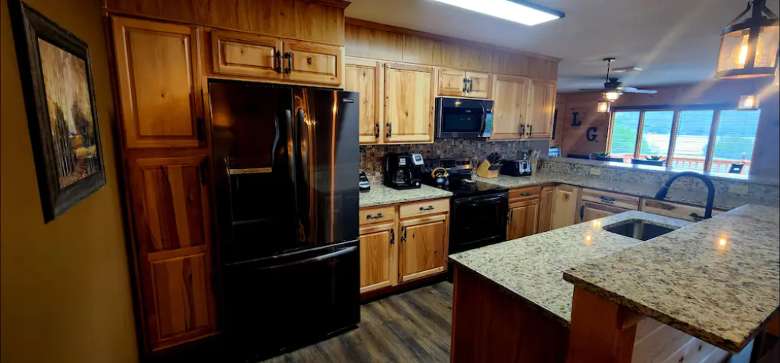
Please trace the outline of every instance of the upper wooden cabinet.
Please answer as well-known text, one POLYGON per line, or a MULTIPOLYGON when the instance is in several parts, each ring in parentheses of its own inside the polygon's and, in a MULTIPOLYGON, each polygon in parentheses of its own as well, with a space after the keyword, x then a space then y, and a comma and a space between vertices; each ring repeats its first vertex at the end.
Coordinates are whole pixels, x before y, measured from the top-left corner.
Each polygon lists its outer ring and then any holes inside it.
POLYGON ((474 97, 475 98, 488 98, 490 93, 490 75, 485 73, 470 72, 446 68, 442 68, 438 70, 438 95, 443 96, 474 97))
POLYGON ((119 17, 112 17, 113 37, 121 115, 126 148, 139 148, 196 147, 201 144, 203 125, 203 108, 198 57, 199 31, 194 27, 119 17))
POLYGON ((216 312, 211 271, 211 211, 209 205, 207 178, 205 174, 206 151, 188 156, 172 157, 135 157, 128 160, 135 241, 135 250, 138 255, 138 280, 145 281, 141 286, 141 294, 145 323, 145 343, 151 352, 217 333, 216 312))
POLYGON ((383 74, 380 62, 375 61, 346 58, 344 85, 345 90, 350 91, 359 92, 359 140, 361 144, 373 144, 381 141, 380 135, 383 129, 382 121, 383 97, 381 94, 383 92, 382 81, 383 74))
POLYGON ((526 126, 528 117, 527 113, 528 97, 530 80, 523 77, 496 75, 493 81, 493 97, 494 101, 493 116, 493 132, 492 139, 519 139, 526 137, 526 126))
POLYGON ((216 30, 211 32, 212 73, 220 75, 252 77, 268 81, 319 84, 337 86, 341 84, 343 68, 343 47, 306 42, 249 34, 216 30))
POLYGON ((281 54, 282 44, 281 39, 273 37, 233 32, 219 31, 211 31, 211 47, 213 72, 219 74, 245 76, 263 78, 281 78, 281 54))
POLYGON ((385 64, 384 82, 384 142, 392 143, 433 142, 433 124, 435 77, 434 67, 417 66, 393 63, 385 64))
POLYGON ((556 89, 556 82, 532 80, 529 98, 530 100, 528 110, 529 115, 527 136, 531 138, 542 138, 549 139, 551 135, 552 124, 555 107, 556 89))

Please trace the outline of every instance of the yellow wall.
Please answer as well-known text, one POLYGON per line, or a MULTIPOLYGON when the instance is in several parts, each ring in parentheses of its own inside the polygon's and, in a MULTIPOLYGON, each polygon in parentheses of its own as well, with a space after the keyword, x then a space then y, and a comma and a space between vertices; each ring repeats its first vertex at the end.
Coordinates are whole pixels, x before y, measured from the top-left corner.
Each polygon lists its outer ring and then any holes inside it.
POLYGON ((1 346, 0 355, 2 363, 29 362, 138 362, 130 287, 114 151, 114 137, 112 133, 113 109, 105 39, 99 0, 25 0, 33 7, 89 44, 91 55, 107 182, 103 188, 48 224, 43 222, 14 46, 6 1, 0 3, 2 10, 2 117, 0 133, 1 178, 0 282, 1 346))

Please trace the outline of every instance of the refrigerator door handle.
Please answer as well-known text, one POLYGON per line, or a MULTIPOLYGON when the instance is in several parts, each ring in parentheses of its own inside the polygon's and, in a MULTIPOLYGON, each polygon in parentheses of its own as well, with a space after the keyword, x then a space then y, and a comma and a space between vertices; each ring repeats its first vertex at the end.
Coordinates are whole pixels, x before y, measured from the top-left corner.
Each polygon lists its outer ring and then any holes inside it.
POLYGON ((330 259, 344 255, 354 251, 358 248, 354 246, 350 246, 339 250, 322 255, 312 257, 301 260, 298 260, 281 264, 272 265, 259 267, 255 268, 258 270, 267 270, 283 268, 291 267, 299 265, 317 262, 330 259))

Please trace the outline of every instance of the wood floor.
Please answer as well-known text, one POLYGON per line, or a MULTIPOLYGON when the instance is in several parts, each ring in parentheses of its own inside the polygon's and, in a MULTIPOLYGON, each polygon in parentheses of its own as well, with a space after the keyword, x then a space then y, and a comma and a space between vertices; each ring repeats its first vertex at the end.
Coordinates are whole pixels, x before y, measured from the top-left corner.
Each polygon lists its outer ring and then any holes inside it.
POLYGON ((271 359, 265 362, 448 362, 450 342, 452 286, 449 282, 442 282, 437 284, 424 287, 369 303, 361 307, 361 321, 358 328, 325 341, 271 359))

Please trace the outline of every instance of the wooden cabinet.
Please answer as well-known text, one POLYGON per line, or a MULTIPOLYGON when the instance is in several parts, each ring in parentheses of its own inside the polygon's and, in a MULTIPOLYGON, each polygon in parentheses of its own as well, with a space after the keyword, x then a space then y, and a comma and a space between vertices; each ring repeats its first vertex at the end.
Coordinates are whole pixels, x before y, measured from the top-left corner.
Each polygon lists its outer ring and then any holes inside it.
POLYGON ((549 139, 551 135, 552 124, 555 107, 556 89, 556 83, 549 81, 531 80, 530 86, 529 104, 527 114, 531 116, 527 121, 526 131, 527 137, 538 139, 549 139))
POLYGON ((212 288, 211 262, 211 224, 207 180, 205 172, 206 152, 189 156, 171 157, 147 157, 131 158, 129 162, 131 195, 131 209, 133 213, 135 242, 138 258, 141 287, 141 300, 143 304, 146 342, 151 351, 155 351, 216 333, 216 312, 212 288))
POLYGON ((639 198, 634 196, 591 189, 582 189, 581 194, 581 204, 579 212, 579 216, 580 222, 588 221, 631 210, 638 210, 639 206, 639 198))
POLYGON ((398 205, 364 208, 359 211, 360 225, 361 275, 360 284, 362 294, 384 289, 427 277, 442 273, 446 270, 448 249, 449 199, 439 199, 406 203, 398 205))
MULTIPOLYGON (((704 208, 702 207, 693 206, 665 201, 661 201, 652 199, 642 199, 641 203, 640 210, 650 213, 691 221, 699 221, 704 215, 704 208)), ((719 213, 719 211, 713 210, 713 216, 719 213)))
POLYGON ((510 240, 532 235, 537 232, 537 228, 539 209, 539 198, 534 198, 534 199, 523 201, 516 203, 510 204, 509 210, 507 236, 507 240, 510 240))
POLYGON ((360 292, 364 293, 397 284, 398 280, 396 258, 397 260, 396 226, 393 222, 390 223, 382 223, 360 227, 360 292))
POLYGON ((218 74, 244 76, 271 79, 281 79, 281 56, 282 44, 281 39, 273 37, 242 33, 222 31, 211 31, 212 61, 213 72, 218 74))
POLYGON ((126 148, 164 148, 199 147, 203 138, 203 107, 198 56, 199 32, 195 27, 120 17, 112 17, 112 27, 119 103, 126 148))
POLYGON ((382 83, 383 72, 381 72, 381 63, 376 61, 347 58, 345 68, 344 86, 345 90, 359 92, 359 142, 362 144, 373 144, 381 142, 381 137, 383 129, 382 120, 383 99, 382 92, 383 92, 382 83))
POLYGON ((490 75, 485 73, 471 72, 446 68, 440 68, 438 71, 438 95, 443 96, 470 97, 479 98, 488 98, 490 93, 490 75))
POLYGON ((337 86, 341 84, 343 68, 343 47, 251 34, 214 30, 211 35, 212 72, 219 75, 252 77, 268 81, 331 85, 337 86))
POLYGON ((575 224, 577 219, 577 210, 579 195, 579 188, 569 185, 559 185, 554 188, 552 199, 551 223, 551 229, 554 229, 564 227, 575 224))
POLYGON ((551 230, 552 208, 555 187, 551 186, 544 186, 541 191, 539 201, 539 209, 538 226, 537 230, 539 233, 544 232, 551 230))
POLYGON ((446 271, 445 270, 447 255, 447 234, 448 230, 447 215, 441 214, 403 220, 400 224, 399 274, 400 282, 406 282, 446 271))
POLYGON ((433 142, 434 85, 434 67, 416 66, 393 63, 389 63, 385 65, 384 82, 384 139, 385 143, 398 143, 433 142))
POLYGON ((491 138, 495 140, 510 139, 519 139, 527 137, 526 133, 528 97, 530 80, 523 77, 496 75, 493 80, 493 97, 494 101, 493 116, 493 134, 491 138))

